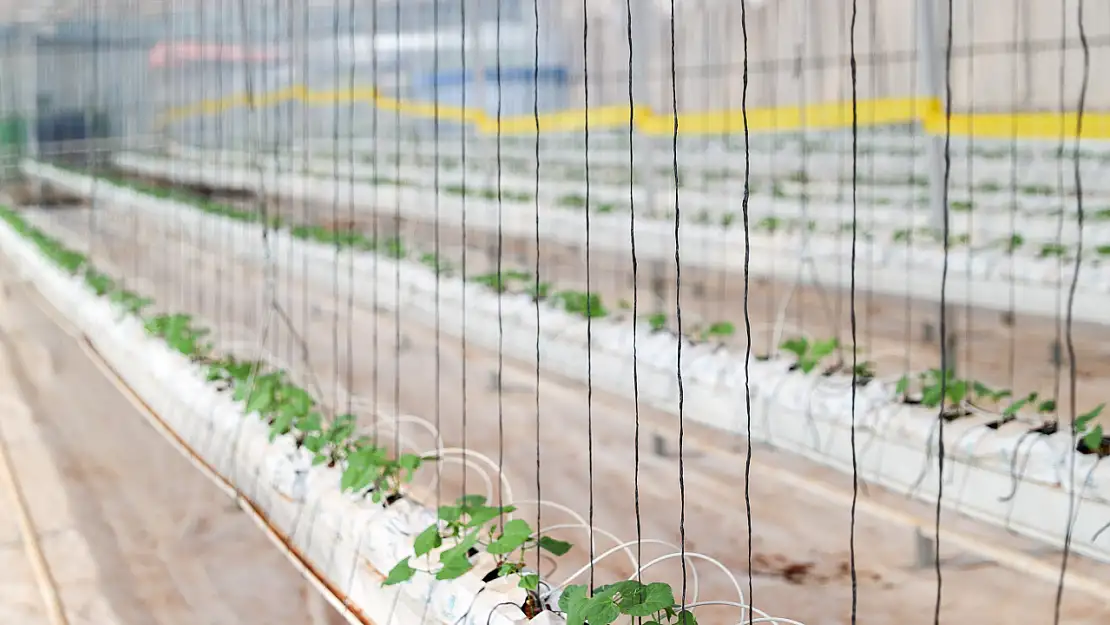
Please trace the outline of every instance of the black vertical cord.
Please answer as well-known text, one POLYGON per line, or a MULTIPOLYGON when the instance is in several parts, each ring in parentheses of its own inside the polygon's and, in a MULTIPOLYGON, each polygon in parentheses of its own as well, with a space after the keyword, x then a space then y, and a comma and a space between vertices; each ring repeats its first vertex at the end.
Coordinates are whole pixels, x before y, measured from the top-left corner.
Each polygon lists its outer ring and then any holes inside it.
MULTIPOLYGON (((589 552, 590 564, 589 577, 591 590, 595 584, 595 570, 594 519, 595 515, 594 482, 593 419, 592 342, 591 276, 592 272, 591 259, 591 239, 590 216, 591 188, 589 151, 590 147, 590 128, 588 112, 584 117, 585 202, 585 251, 587 306, 586 310, 587 332, 587 419, 589 491, 588 495, 589 552)), ((589 19, 587 0, 582 0, 583 29, 582 47, 583 55, 584 110, 589 112, 589 86, 590 82, 588 49, 589 19)))
POLYGON ((1084 0, 1078 0, 1078 22, 1079 36, 1083 52, 1083 72, 1076 121, 1073 166, 1078 226, 1076 256, 1068 297, 1065 326, 1065 331, 1069 365, 1069 401, 1070 405, 1069 432, 1070 439, 1068 511, 1063 552, 1054 605, 1054 625, 1060 624, 1065 579, 1070 555, 1076 504, 1076 497, 1074 480, 1077 456, 1077 436, 1076 428, 1077 410, 1077 359, 1073 337, 1073 318, 1075 299, 1082 261, 1083 249, 1084 204, 1080 161, 1083 124, 1090 76, 1090 49, 1084 23, 1084 0))
MULTIPOLYGON (((636 244, 635 163, 635 149, 634 138, 636 121, 635 116, 633 34, 631 0, 625 0, 626 35, 628 50, 628 95, 629 109, 628 132, 630 231, 632 279, 633 294, 632 301, 633 399, 633 405, 635 425, 634 436, 634 505, 636 532, 636 562, 642 562, 642 519, 639 488, 640 472, 640 420, 638 350, 639 284, 638 277, 638 261, 636 244)), ((643 579, 638 566, 637 580, 643 579)))
MULTIPOLYGON (((942 372, 940 384, 940 394, 942 398, 946 396, 948 378, 947 369, 949 361, 947 335, 947 281, 949 264, 949 186, 951 171, 951 120, 952 100, 951 69, 953 42, 953 0, 947 0, 947 29, 945 55, 945 102, 944 111, 946 122, 944 156, 944 170, 942 196, 943 213, 942 230, 943 257, 941 278, 939 334, 941 338, 940 357, 942 372)), ((944 408, 946 403, 942 399, 938 412, 938 452, 937 503, 935 508, 934 547, 934 567, 937 584, 934 611, 934 625, 939 625, 943 591, 943 578, 940 554, 941 546, 940 534, 944 488, 944 465, 946 456, 944 408)))
MULTIPOLYGON (((747 17, 746 0, 740 0, 743 46, 741 107, 744 136, 744 181, 742 203, 742 216, 744 235, 743 305, 744 311, 746 344, 744 366, 745 412, 746 421, 744 487, 745 511, 747 540, 748 604, 753 607, 754 582, 753 577, 754 559, 754 539, 753 518, 750 487, 753 450, 752 441, 752 432, 750 366, 752 354, 752 323, 750 309, 750 215, 749 211, 750 191, 750 174, 751 160, 749 123, 747 109, 747 100, 749 81, 749 71, 747 17)), ((750 609, 748 615, 749 621, 752 616, 750 609)))
MULTIPOLYGON (((495 12, 495 70, 497 82, 496 125, 496 166, 497 234, 497 253, 496 268, 499 281, 503 279, 502 275, 504 246, 503 225, 502 221, 503 207, 502 176, 503 172, 502 161, 502 82, 501 51, 502 3, 497 0, 495 12)), ((501 481, 504 471, 504 355, 503 344, 504 340, 503 289, 497 289, 498 359, 497 381, 498 395, 498 506, 502 506, 502 495, 501 481)))
MULTIPOLYGON (((541 276, 541 263, 540 208, 539 202, 541 161, 540 156, 539 81, 539 0, 533 0, 533 17, 534 21, 533 42, 534 65, 533 70, 533 117, 535 136, 534 155, 535 159, 534 198, 535 221, 534 246, 534 268, 536 288, 535 307, 536 334, 535 343, 535 439, 536 461, 536 500, 542 502, 541 439, 541 300, 540 294, 541 276)), ((542 527, 542 505, 536 505, 536 523, 537 533, 542 527)), ((542 562, 542 551, 537 540, 536 551, 536 567, 538 572, 542 562)))
MULTIPOLYGON (((441 432, 442 408, 441 388, 442 372, 442 352, 440 348, 441 334, 440 268, 442 263, 441 256, 440 205, 440 92, 439 88, 440 76, 440 48, 439 44, 440 34, 440 2, 434 2, 432 7, 434 40, 433 45, 433 180, 434 195, 433 206, 435 223, 433 235, 434 241, 434 261, 433 269, 436 273, 435 290, 435 384, 434 414, 435 428, 437 432, 441 432)), ((441 502, 442 484, 437 479, 436 486, 436 500, 438 506, 441 502)))
POLYGON ((679 429, 678 440, 679 524, 680 557, 682 578, 681 605, 685 606, 687 602, 687 590, 686 531, 685 527, 686 503, 684 464, 684 386, 682 372, 682 357, 683 333, 681 295, 681 264, 680 233, 681 213, 679 193, 680 189, 678 157, 678 132, 679 128, 677 88, 676 43, 676 0, 670 0, 670 65, 672 120, 672 171, 674 187, 674 231, 676 282, 675 286, 676 300, 676 320, 678 339, 676 346, 676 376, 678 395, 678 411, 679 429))
POLYGON ((850 438, 852 465, 852 500, 850 514, 849 545, 849 569, 851 584, 851 624, 856 625, 858 616, 858 580, 856 556, 856 518, 859 487, 856 428, 857 374, 858 351, 856 347, 857 336, 856 277, 858 223, 858 72, 856 53, 856 26, 858 14, 858 0, 852 0, 850 31, 850 60, 852 116, 851 192, 852 218, 850 265, 849 317, 851 337, 852 371, 850 408, 851 412, 851 429, 850 438))
MULTIPOLYGON (((461 422, 461 449, 463 468, 461 480, 462 492, 467 492, 467 396, 468 345, 467 336, 467 288, 462 288, 461 293, 461 307, 462 311, 461 328, 461 403, 462 407, 461 422)), ((466 163, 469 128, 464 128, 461 136, 461 192, 460 196, 461 210, 461 272, 463 281, 467 279, 467 171, 466 163)), ((464 110, 468 111, 471 107, 467 100, 468 67, 467 58, 467 33, 468 27, 466 7, 468 0, 459 0, 461 17, 460 21, 461 47, 460 55, 462 66, 461 96, 464 110)))

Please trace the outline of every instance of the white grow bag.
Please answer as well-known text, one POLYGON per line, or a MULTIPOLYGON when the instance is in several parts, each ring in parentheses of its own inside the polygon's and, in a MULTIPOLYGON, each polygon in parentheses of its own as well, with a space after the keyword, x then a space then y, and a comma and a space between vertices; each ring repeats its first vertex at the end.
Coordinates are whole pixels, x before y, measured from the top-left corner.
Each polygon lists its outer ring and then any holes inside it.
MULTIPOLYGON (((148 337, 137 318, 121 316, 106 299, 97 297, 82 281, 61 271, 4 222, 0 222, 0 248, 47 300, 84 333, 100 353, 146 403, 208 464, 234 484, 333 586, 346 594, 352 605, 373 622, 476 625, 526 622, 522 613, 501 609, 510 601, 523 602, 519 592, 481 581, 490 562, 481 560, 473 571, 454 581, 438 581, 420 572, 412 581, 391 588, 380 585, 389 569, 412 550, 413 537, 434 521, 435 513, 405 497, 388 507, 339 493, 340 470, 323 467, 310 468, 289 440, 270 443, 268 428, 253 415, 247 417, 227 393, 218 393, 185 358, 169 349, 163 341, 148 337)), ((557 615, 549 615, 550 623, 564 622, 557 615)))
MULTIPOLYGON (((945 506, 973 517, 1058 546, 1064 543, 1069 495, 1075 493, 1078 510, 1073 521, 1072 550, 1110 563, 1110 531, 1094 536, 1110 519, 1110 463, 1097 464, 1093 456, 1078 455, 1074 473, 1069 474, 1071 450, 1067 436, 1025 436, 1021 426, 990 430, 982 418, 955 421, 946 427, 945 506), (1019 485, 1013 497, 1005 499, 1012 489, 1011 464, 1016 455, 1019 485)), ((788 371, 785 361, 750 362, 751 437, 845 471, 851 468, 851 431, 850 389, 843 379, 822 380, 788 371)), ((891 402, 892 390, 876 381, 856 394, 857 461, 860 479, 929 501, 936 501, 936 411, 891 402), (931 467, 921 480, 923 466, 931 467)), ((546 308, 540 322, 541 365, 550 372, 585 382, 587 357, 593 357, 594 386, 630 398, 632 354, 628 322, 594 321, 593 347, 589 355, 583 320, 546 308)), ((749 425, 745 408, 743 358, 686 345, 683 362, 686 418, 742 436, 749 425)), ((436 275, 421 265, 350 251, 340 253, 339 263, 353 262, 354 284, 340 271, 338 289, 366 306, 401 307, 410 318, 435 323, 436 275), (356 287, 370 283, 378 286, 373 290, 356 287), (399 275, 400 290, 392 290, 399 275)), ((261 228, 202 213, 193 207, 101 183, 96 191, 101 200, 138 209, 154 218, 169 217, 184 226, 204 225, 205 230, 240 241, 228 247, 244 260, 262 263, 261 228)), ((676 414, 678 398, 675 370, 675 338, 662 333, 640 344, 640 401, 676 414)), ((284 231, 271 234, 272 258, 285 270, 309 280, 334 280, 335 248, 294 239, 284 231)), ((440 328, 448 334, 461 337, 463 315, 482 318, 496 312, 497 296, 479 286, 446 279, 439 281, 440 328), (468 288, 465 309, 461 297, 468 288)), ((504 297, 504 353, 525 362, 535 357, 535 308, 513 305, 504 297)), ((25 165, 25 172, 79 194, 91 194, 92 179, 36 164, 25 165)), ((500 342, 495 324, 468 323, 466 339, 495 350, 500 342)), ((645 327, 640 336, 651 336, 645 327)))
MULTIPOLYGON (((1011 272, 1011 257, 998 250, 977 252, 969 264, 966 250, 953 250, 948 256, 948 277, 941 281, 945 253, 935 247, 908 249, 904 242, 859 240, 857 246, 857 287, 886 295, 905 296, 911 287, 914 298, 938 301, 944 283, 948 303, 1002 311, 1010 308, 1011 288, 1018 313, 1052 317, 1058 314, 1058 290, 1070 283, 1074 263, 1047 259, 1018 257, 1011 272)), ((222 188, 256 190, 264 187, 266 192, 308 202, 352 204, 363 210, 397 212, 405 219, 462 227, 464 217, 467 229, 530 238, 535 236, 536 215, 530 205, 516 210, 500 210, 496 203, 468 197, 464 213, 461 197, 440 196, 438 214, 433 191, 337 181, 270 170, 261 173, 229 167, 206 167, 201 163, 150 158, 124 154, 115 159, 120 168, 181 183, 201 183, 222 188)), ((815 234, 809 240, 810 260, 781 254, 783 249, 802 249, 802 236, 753 232, 748 237, 752 250, 746 270, 753 275, 792 282, 812 268, 806 262, 812 262, 820 269, 819 281, 829 287, 848 288, 852 274, 849 242, 815 234)), ((683 266, 744 273, 744 231, 689 223, 681 228, 680 241, 683 266)), ((1078 322, 1102 323, 1110 306, 1110 264, 1085 263, 1080 273, 1073 315, 1078 322)), ((642 261, 674 263, 675 247, 673 222, 640 219, 636 221, 637 254, 642 261)), ((585 244, 582 212, 541 205, 539 217, 543 239, 581 249, 585 244)), ((630 217, 620 214, 591 215, 591 246, 598 251, 631 256, 630 217)), ((68 172, 26 161, 22 168, 27 175, 68 172)))

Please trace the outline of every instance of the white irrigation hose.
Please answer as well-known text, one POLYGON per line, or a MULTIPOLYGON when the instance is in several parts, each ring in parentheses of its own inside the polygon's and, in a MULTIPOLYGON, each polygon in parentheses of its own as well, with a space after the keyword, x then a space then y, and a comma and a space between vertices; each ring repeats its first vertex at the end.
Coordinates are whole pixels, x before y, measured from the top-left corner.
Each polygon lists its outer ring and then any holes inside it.
MULTIPOLYGON (((547 500, 524 500, 513 503, 519 505, 526 505, 547 506, 559 510, 572 517, 577 522, 573 524, 563 524, 540 529, 541 533, 551 530, 566 528, 581 528, 594 531, 609 539, 618 545, 624 542, 614 534, 605 529, 590 525, 582 515, 565 505, 547 500)), ((624 548, 633 567, 639 567, 639 561, 630 548, 624 548)), ((596 549, 596 541, 591 535, 591 545, 596 549)), ((668 545, 673 548, 673 545, 668 545)))
MULTIPOLYGON (((36 586, 45 607, 50 625, 69 625, 68 620, 62 605, 57 585, 51 573, 32 520, 22 490, 15 473, 15 469, 10 459, 7 441, 0 429, 0 468, 5 488, 10 496, 12 507, 16 514, 25 554, 30 563, 36 586)), ((0 405, 14 406, 18 405, 15 400, 7 397, 0 397, 0 405)))
POLYGON ((704 601, 702 602, 692 602, 683 606, 684 610, 690 611, 698 607, 709 606, 723 606, 739 608, 743 613, 747 612, 761 614, 759 618, 738 621, 736 625, 753 625, 756 623, 771 623, 779 625, 806 625, 801 622, 786 618, 772 617, 766 613, 754 607, 741 602, 719 601, 704 601))
MULTIPOLYGON (((669 547, 673 548, 674 545, 666 541, 655 539, 643 539, 639 540, 627 541, 612 548, 597 556, 586 565, 580 568, 568 577, 558 584, 552 586, 540 599, 546 600, 552 594, 587 572, 598 563, 606 558, 610 555, 634 545, 660 544, 669 547)), ((697 593, 697 588, 698 584, 696 570, 692 563, 688 561, 687 563, 694 571, 694 576, 695 593, 697 593)), ((686 559, 691 560, 694 552, 686 552, 686 559)))

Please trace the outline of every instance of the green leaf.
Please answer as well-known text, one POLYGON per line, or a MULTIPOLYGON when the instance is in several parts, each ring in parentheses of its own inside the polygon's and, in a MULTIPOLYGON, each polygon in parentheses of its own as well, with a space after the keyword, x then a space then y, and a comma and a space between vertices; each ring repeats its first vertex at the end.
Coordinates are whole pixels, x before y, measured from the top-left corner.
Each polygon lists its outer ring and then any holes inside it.
POLYGON ((586 602, 588 601, 587 586, 583 584, 577 585, 570 585, 565 588, 560 596, 559 603, 559 609, 565 613, 567 625, 584 625, 586 602))
POLYGON ((693 612, 683 610, 677 614, 677 618, 674 622, 675 625, 697 625, 697 621, 693 612))
POLYGON ((275 418, 270 428, 270 433, 269 437, 270 441, 275 440, 279 435, 283 435, 289 432, 294 421, 295 417, 292 413, 282 410, 275 418))
POLYGON ((436 573, 436 580, 445 580, 456 579, 469 571, 473 566, 465 554, 465 549, 462 554, 454 554, 448 556, 446 551, 441 558, 442 568, 436 573))
POLYGON ((780 346, 781 349, 794 354, 799 358, 803 357, 809 350, 807 338, 797 337, 784 341, 780 346))
POLYGON ((910 379, 908 375, 904 375, 898 382, 896 388, 896 394, 900 395, 904 395, 907 393, 910 382, 910 379))
POLYGON ((1014 416, 1030 402, 1030 399, 1027 397, 1016 400, 1009 405, 1002 413, 1004 417, 1014 416))
POLYGON ((415 571, 410 565, 408 556, 399 562, 391 570, 386 578, 383 582, 383 586, 395 585, 409 580, 414 576, 415 571))
POLYGON ((935 407, 939 406, 943 398, 941 390, 940 384, 935 384, 923 389, 922 398, 921 402, 924 406, 935 407))
POLYGON ((1099 405, 1090 411, 1079 416, 1075 422, 1076 432, 1082 432, 1087 430, 1088 424, 1094 419, 1099 416, 1105 407, 1105 403, 1099 405))
POLYGON ((1083 440, 1087 447, 1087 448, 1096 453, 1100 452, 1104 435, 1104 433, 1102 425, 1097 425, 1084 436, 1083 440))
POLYGON ((647 585, 638 584, 638 588, 630 588, 621 592, 621 599, 619 603, 622 613, 631 616, 647 617, 667 608, 674 606, 675 602, 672 590, 668 584, 655 582, 647 585))
POLYGON ((505 524, 499 537, 488 545, 487 552, 494 555, 502 555, 510 553, 519 548, 532 537, 532 530, 526 521, 519 519, 515 519, 509 521, 505 524))
POLYGON ((427 528, 417 536, 414 542, 414 552, 416 556, 423 556, 442 545, 442 538, 439 532, 439 527, 436 523, 427 528))
POLYGON ((584 608, 584 616, 590 625, 609 625, 618 619, 621 613, 620 609, 610 596, 596 594, 588 599, 584 608))
POLYGON ((556 556, 561 556, 566 554, 572 547, 571 543, 555 539, 548 536, 541 536, 538 541, 539 547, 556 556))
POLYGON ((1057 405, 1055 400, 1050 399, 1044 401, 1039 404, 1037 410, 1042 413, 1051 413, 1056 411, 1057 405))
POLYGON ((525 574, 520 576, 520 580, 518 586, 523 589, 530 591, 536 591, 539 586, 539 574, 525 574))
POLYGON ((810 351, 810 356, 813 360, 818 361, 831 354, 839 347, 839 340, 834 337, 823 341, 818 341, 814 343, 810 351))
POLYGON ((479 527, 500 516, 505 513, 512 512, 516 508, 511 506, 500 508, 489 506, 479 506, 465 510, 468 519, 464 527, 471 528, 479 527))

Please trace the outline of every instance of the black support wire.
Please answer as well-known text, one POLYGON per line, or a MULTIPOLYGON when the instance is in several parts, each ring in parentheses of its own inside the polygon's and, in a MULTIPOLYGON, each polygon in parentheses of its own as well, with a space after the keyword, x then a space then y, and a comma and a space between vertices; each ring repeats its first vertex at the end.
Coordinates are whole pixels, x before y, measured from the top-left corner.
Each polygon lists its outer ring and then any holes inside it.
POLYGON ((1078 366, 1073 334, 1074 310, 1076 294, 1083 257, 1085 208, 1081 171, 1081 151, 1084 115, 1086 111, 1090 74, 1090 49, 1084 22, 1084 0, 1078 0, 1077 15, 1079 34, 1083 52, 1083 68, 1076 120, 1073 164, 1078 230, 1075 262, 1068 294, 1065 327, 1065 335, 1068 355, 1069 395, 1070 412, 1069 418, 1068 495, 1068 508, 1063 549, 1054 605, 1053 625, 1060 625, 1064 589, 1070 555, 1077 504, 1075 479, 1077 455, 1078 434, 1076 425, 1077 417, 1077 388, 1078 366))
MULTIPOLYGON (((629 197, 630 217, 629 235, 633 293, 632 298, 632 345, 633 365, 632 370, 634 429, 634 460, 633 473, 634 507, 636 539, 636 562, 642 561, 643 545, 643 534, 640 489, 640 454, 641 432, 638 323, 639 315, 639 272, 636 235, 636 174, 635 163, 636 105, 634 85, 634 48, 632 0, 625 0, 625 21, 628 56, 627 68, 628 76, 627 94, 629 107, 628 134, 629 197)), ((642 581, 642 572, 637 570, 637 581, 642 581)))
MULTIPOLYGON (((589 574, 589 586, 592 590, 595 586, 595 555, 594 535, 595 513, 594 454, 593 418, 593 325, 589 299, 591 291, 591 221, 590 217, 591 195, 590 150, 590 131, 589 114, 584 117, 583 136, 584 140, 585 184, 585 249, 587 308, 586 322, 587 326, 587 465, 589 478, 588 496, 589 554, 590 561, 589 574)), ((587 0, 582 0, 582 41, 584 110, 589 111, 590 99, 589 44, 589 17, 587 0)))
POLYGON ((856 420, 858 352, 857 348, 856 273, 857 250, 858 210, 857 184, 858 180, 858 137, 859 133, 858 112, 858 70, 855 56, 856 44, 856 28, 858 13, 858 0, 852 0, 850 27, 850 61, 852 116, 851 128, 852 138, 851 161, 851 200, 852 222, 851 235, 849 313, 852 358, 850 410, 851 426, 852 501, 850 511, 849 548, 849 572, 851 583, 851 624, 856 625, 858 616, 858 576, 856 556, 856 518, 859 490, 859 476, 856 420))
MULTIPOLYGON (((744 391, 745 421, 746 425, 744 475, 744 490, 747 550, 748 592, 747 598, 749 606, 754 607, 754 532, 751 493, 751 481, 753 452, 752 437, 752 387, 750 379, 750 364, 752 357, 752 320, 750 310, 750 274, 751 252, 750 199, 751 160, 750 133, 748 117, 748 99, 749 77, 748 54, 749 37, 747 25, 747 0, 740 0, 743 47, 743 63, 741 107, 744 137, 744 180, 742 202, 742 219, 744 234, 743 281, 743 304, 745 323, 744 391)), ((748 614, 749 621, 753 616, 749 609, 748 614)))
POLYGON ((941 530, 944 490, 944 472, 946 456, 945 427, 945 399, 947 394, 949 358, 947 324, 948 320, 947 297, 947 285, 949 266, 949 225, 950 213, 949 192, 951 172, 952 94, 951 74, 953 39, 953 0, 947 0, 947 30, 945 50, 945 101, 944 110, 945 118, 944 167, 942 198, 943 211, 942 230, 943 257, 941 277, 939 310, 940 318, 939 324, 941 376, 940 387, 941 401, 937 416, 938 445, 937 456, 938 469, 937 480, 937 502, 935 507, 933 564, 937 584, 934 609, 934 625, 940 625, 940 620, 943 592, 943 581, 941 553, 941 530))
POLYGON ((685 390, 682 369, 682 348, 685 338, 683 334, 680 225, 681 221, 679 164, 678 151, 679 115, 676 52, 676 0, 670 0, 670 16, 669 25, 671 101, 672 125, 671 129, 672 151, 672 170, 674 189, 674 218, 676 321, 678 340, 676 344, 676 378, 678 397, 678 437, 679 537, 681 572, 682 579, 680 605, 687 606, 688 576, 686 554, 686 495, 685 472, 685 390))

